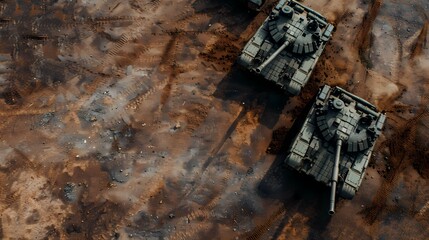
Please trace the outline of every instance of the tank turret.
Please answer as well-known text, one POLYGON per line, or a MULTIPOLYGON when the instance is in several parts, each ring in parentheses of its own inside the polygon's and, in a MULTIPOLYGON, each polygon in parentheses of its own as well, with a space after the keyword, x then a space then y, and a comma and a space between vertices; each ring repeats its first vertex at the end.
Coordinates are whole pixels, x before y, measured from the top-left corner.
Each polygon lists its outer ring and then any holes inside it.
POLYGON ((273 82, 290 94, 297 95, 306 84, 327 42, 330 38, 333 30, 333 26, 327 22, 323 16, 315 11, 297 2, 293 1, 281 0, 272 11, 263 24, 245 46, 238 60, 239 64, 246 69, 256 74, 266 80, 273 82))
POLYGON ((374 147, 375 142, 381 133, 386 118, 384 114, 379 112, 372 104, 338 87, 323 86, 319 92, 304 122, 289 148, 285 163, 291 168, 310 176, 314 177, 317 181, 322 182, 331 187, 329 213, 334 215, 336 194, 347 199, 352 199, 361 184, 374 147))

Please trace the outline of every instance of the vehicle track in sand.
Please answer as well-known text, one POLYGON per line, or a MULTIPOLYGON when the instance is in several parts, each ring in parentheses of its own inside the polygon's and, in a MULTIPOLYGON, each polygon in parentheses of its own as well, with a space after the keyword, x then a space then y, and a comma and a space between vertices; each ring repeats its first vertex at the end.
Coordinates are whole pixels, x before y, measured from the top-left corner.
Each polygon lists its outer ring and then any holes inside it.
POLYGON ((415 151, 416 147, 417 147, 415 141, 417 128, 416 125, 422 118, 429 116, 429 112, 427 111, 421 111, 414 117, 399 125, 397 129, 390 139, 381 144, 389 148, 389 157, 388 162, 392 169, 387 174, 376 194, 373 199, 371 205, 366 208, 362 211, 364 215, 366 222, 371 225, 377 221, 379 217, 387 208, 387 200, 389 196, 396 184, 401 172, 411 165, 415 159, 411 158, 410 154, 415 151))
MULTIPOLYGON (((270 215, 268 219, 265 220, 265 223, 261 224, 256 227, 249 233, 247 233, 240 237, 240 239, 253 240, 257 240, 262 238, 270 229, 270 227, 273 227, 280 218, 286 214, 287 210, 284 205, 279 207, 279 208, 270 215)), ((279 204, 282 205, 282 203, 279 204)))

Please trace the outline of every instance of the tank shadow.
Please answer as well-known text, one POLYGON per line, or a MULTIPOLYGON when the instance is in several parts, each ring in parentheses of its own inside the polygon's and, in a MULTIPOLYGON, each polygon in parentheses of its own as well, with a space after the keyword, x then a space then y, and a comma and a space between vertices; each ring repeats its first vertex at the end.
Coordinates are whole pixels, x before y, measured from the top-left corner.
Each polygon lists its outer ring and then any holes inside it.
POLYGON ((274 234, 271 239, 279 239, 284 227, 288 224, 291 217, 298 213, 310 219, 308 223, 310 232, 307 239, 320 239, 327 225, 330 221, 330 217, 328 213, 329 201, 329 188, 317 182, 309 177, 303 176, 296 172, 287 168, 283 162, 286 155, 281 153, 276 159, 266 174, 257 187, 257 192, 260 197, 268 199, 273 199, 281 201, 286 211, 285 216, 281 219, 280 223, 277 227, 274 234))
POLYGON ((279 118, 285 105, 289 101, 289 96, 277 86, 269 82, 257 78, 256 76, 241 69, 235 64, 218 85, 216 90, 213 95, 217 98, 238 103, 242 105, 246 111, 259 111, 259 122, 268 128, 272 130, 279 118))
POLYGON ((228 31, 235 34, 239 34, 245 30, 248 25, 252 22, 257 14, 257 12, 251 11, 246 8, 246 4, 242 3, 245 1, 212 0, 197 0, 191 5, 194 9, 196 14, 207 14, 211 16, 210 23, 220 23, 225 26, 228 31))
MULTIPOLYGON (((308 224, 310 228, 308 239, 321 239, 324 231, 331 218, 328 213, 329 207, 329 189, 325 185, 315 181, 312 177, 305 176, 288 167, 284 162, 287 155, 287 151, 294 137, 298 132, 311 105, 308 103, 304 110, 296 120, 291 128, 285 134, 283 144, 277 148, 277 155, 273 163, 257 187, 257 193, 261 198, 277 200, 282 202, 286 211, 285 215, 276 229, 272 239, 278 239, 280 236, 284 227, 288 224, 291 217, 298 213, 310 219, 308 224)), ((278 141, 278 139, 273 139, 273 141, 278 141)))

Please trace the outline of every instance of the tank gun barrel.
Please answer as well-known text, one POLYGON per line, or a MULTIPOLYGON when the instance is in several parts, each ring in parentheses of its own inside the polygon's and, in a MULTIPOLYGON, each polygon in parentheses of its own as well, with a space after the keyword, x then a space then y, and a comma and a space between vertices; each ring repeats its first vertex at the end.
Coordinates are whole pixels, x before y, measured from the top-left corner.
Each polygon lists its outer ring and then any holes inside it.
POLYGON ((329 214, 332 215, 335 213, 335 203, 336 187, 338 180, 339 169, 340 155, 342 143, 342 140, 340 139, 337 140, 337 145, 335 159, 334 165, 331 182, 331 188, 330 203, 329 214))
POLYGON ((271 56, 263 62, 260 66, 255 69, 256 72, 259 73, 273 60, 290 44, 290 41, 285 41, 271 56))

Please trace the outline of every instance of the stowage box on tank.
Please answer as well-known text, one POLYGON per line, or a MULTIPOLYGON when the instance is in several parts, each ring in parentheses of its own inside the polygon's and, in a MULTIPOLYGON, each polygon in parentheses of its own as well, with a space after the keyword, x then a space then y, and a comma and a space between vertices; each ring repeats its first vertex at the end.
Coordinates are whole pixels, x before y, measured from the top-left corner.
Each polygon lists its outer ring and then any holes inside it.
POLYGON ((381 133, 386 118, 384 114, 379 112, 372 104, 338 87, 323 86, 320 90, 299 132, 290 146, 285 162, 288 166, 314 178, 318 181, 322 182, 331 187, 330 215, 334 213, 335 195, 337 191, 341 197, 348 199, 353 198, 361 183, 373 150, 375 142, 381 133))
POLYGON ((238 60, 238 64, 262 77, 267 80, 274 82, 287 92, 294 95, 298 95, 307 82, 319 58, 332 34, 334 27, 327 22, 326 18, 317 12, 297 2, 290 0, 281 0, 272 11, 270 15, 245 46, 238 60))

